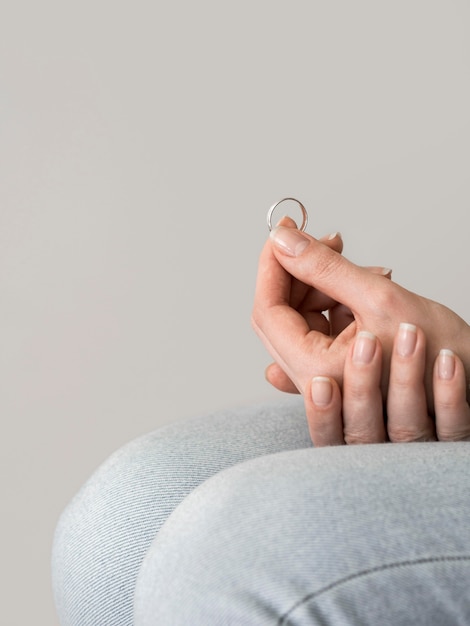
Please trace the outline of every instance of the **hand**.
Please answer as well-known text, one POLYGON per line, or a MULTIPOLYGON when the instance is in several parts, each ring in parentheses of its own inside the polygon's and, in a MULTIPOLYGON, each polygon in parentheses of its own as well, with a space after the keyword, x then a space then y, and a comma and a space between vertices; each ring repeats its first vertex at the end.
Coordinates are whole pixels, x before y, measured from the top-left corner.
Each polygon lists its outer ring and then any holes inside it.
MULTIPOLYGON (((354 317, 350 309, 326 296, 317 290, 293 278, 291 278, 291 305, 303 314, 311 330, 317 330, 333 336, 338 334, 354 321, 354 317), (318 311, 327 311, 329 316, 318 315, 318 311)), ((288 376, 275 361, 266 368, 265 375, 268 382, 279 390, 288 393, 301 393, 288 376)), ((343 243, 340 233, 337 232, 323 237, 319 240, 331 249, 341 254, 343 247, 343 243)), ((367 266, 366 269, 371 272, 390 279, 392 273, 390 269, 378 266, 367 266)), ((283 217, 277 225, 289 228, 297 228, 296 224, 290 217, 283 217)))
POLYGON ((425 336, 421 329, 409 324, 401 324, 394 340, 391 361, 391 369, 385 418, 380 387, 382 352, 380 341, 372 334, 366 331, 358 333, 346 358, 342 394, 338 385, 334 379, 321 376, 313 377, 310 394, 304 394, 311 438, 316 447, 326 445, 380 443, 385 441, 402 442, 439 440, 446 441, 470 440, 470 408, 466 400, 466 383, 463 365, 459 357, 449 350, 441 350, 434 365, 433 384, 435 419, 430 416, 427 410, 423 379, 425 363, 425 336))
POLYGON ((470 328, 459 316, 444 306, 412 293, 383 277, 351 263, 338 253, 307 234, 281 225, 273 231, 261 254, 252 320, 253 326, 278 365, 302 394, 310 390, 311 379, 317 375, 326 375, 335 379, 341 384, 347 353, 358 332, 366 330, 375 334, 380 340, 384 356, 384 365, 382 373, 382 391, 385 397, 388 387, 389 366, 394 338, 400 323, 404 320, 421 327, 426 335, 428 346, 424 377, 428 405, 432 411, 433 404, 432 383, 432 367, 440 348, 443 344, 461 355, 468 376, 470 372, 470 328), (329 322, 321 312, 331 307, 332 302, 340 303, 352 311, 354 321, 336 336, 329 332, 329 322), (299 294, 303 294, 303 300, 299 300, 299 294))

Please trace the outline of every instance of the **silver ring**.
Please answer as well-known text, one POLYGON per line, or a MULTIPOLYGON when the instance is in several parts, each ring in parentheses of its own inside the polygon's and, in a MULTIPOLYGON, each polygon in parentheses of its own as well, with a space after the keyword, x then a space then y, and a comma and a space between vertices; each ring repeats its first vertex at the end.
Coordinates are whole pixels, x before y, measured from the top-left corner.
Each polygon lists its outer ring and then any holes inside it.
POLYGON ((301 231, 305 231, 308 221, 308 214, 303 204, 298 200, 291 197, 287 197, 280 200, 270 207, 267 216, 267 222, 269 230, 271 231, 273 227, 272 222, 272 216, 274 211, 278 205, 285 201, 290 200, 296 202, 299 206, 302 212, 303 220, 301 226, 299 230, 301 231))

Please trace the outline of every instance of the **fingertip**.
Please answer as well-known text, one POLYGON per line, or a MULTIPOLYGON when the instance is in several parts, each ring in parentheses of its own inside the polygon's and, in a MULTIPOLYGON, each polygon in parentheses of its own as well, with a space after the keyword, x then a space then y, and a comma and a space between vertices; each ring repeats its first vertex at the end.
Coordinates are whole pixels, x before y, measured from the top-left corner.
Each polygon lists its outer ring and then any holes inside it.
POLYGON ((281 368, 277 363, 272 363, 265 369, 265 378, 267 382, 280 391, 286 393, 299 394, 299 391, 295 385, 287 375, 281 368))
POLYGON ((392 273, 392 269, 380 266, 365 266, 366 270, 367 268, 371 273, 391 279, 392 273))
POLYGON ((310 241, 308 237, 302 232, 296 229, 286 227, 281 225, 282 226, 276 226, 270 233, 270 239, 278 250, 282 253, 290 257, 297 257, 301 255, 309 245, 310 241))
POLYGON ((434 403, 437 438, 442 441, 457 441, 470 439, 470 409, 467 399, 468 388, 464 366, 462 360, 451 350, 442 348, 436 358, 434 372, 434 403))
POLYGON ((324 236, 319 239, 320 242, 326 245, 331 249, 339 253, 343 252, 343 241, 341 233, 337 232, 324 236))
POLYGON ((310 389, 310 393, 305 393, 305 402, 308 425, 312 441, 315 447, 338 445, 344 445, 343 426, 341 411, 341 395, 338 385, 334 379, 324 376, 316 376, 311 380, 310 389))
POLYGON ((311 395, 313 404, 317 407, 322 408, 326 408, 331 404, 333 397, 333 386, 330 378, 323 376, 317 376, 312 379, 311 386, 311 395))
POLYGON ((352 359, 352 363, 358 365, 368 365, 372 363, 376 354, 377 347, 378 343, 377 338, 374 334, 364 330, 357 333, 357 335, 354 344, 351 357, 352 359))
POLYGON ((395 337, 395 352, 399 357, 406 358, 410 357, 414 354, 418 344, 418 335, 419 331, 418 327, 414 324, 403 322, 401 322, 395 337))
POLYGON ((342 235, 338 230, 337 232, 332 233, 326 237, 329 240, 337 239, 342 240, 342 235))
POLYGON ((286 215, 285 215, 278 221, 275 227, 279 227, 282 226, 287 228, 291 228, 298 229, 298 227, 296 223, 293 219, 286 215))
POLYGON ((454 377, 455 373, 456 363, 455 355, 453 351, 449 349, 441 349, 438 355, 437 360, 437 375, 440 380, 450 380, 454 377))

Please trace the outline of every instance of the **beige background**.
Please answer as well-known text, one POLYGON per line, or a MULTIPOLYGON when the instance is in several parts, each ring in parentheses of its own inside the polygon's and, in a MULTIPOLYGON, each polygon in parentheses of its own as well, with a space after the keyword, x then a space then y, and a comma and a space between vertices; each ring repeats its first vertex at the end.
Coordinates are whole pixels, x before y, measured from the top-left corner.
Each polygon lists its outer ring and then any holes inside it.
POLYGON ((251 330, 249 320, 258 254, 267 234, 265 216, 270 204, 286 194, 298 196, 310 208, 310 232, 316 236, 340 229, 345 239, 345 254, 358 263, 392 266, 396 280, 470 317, 467 270, 470 151, 470 4, 463 0, 255 1, 79 1, 3 2, 0 12, 0 237, 2 477, 2 624, 55 624, 49 581, 49 553, 54 524, 62 508, 95 467, 119 445, 164 423, 195 414, 277 396, 264 382, 263 370, 269 360, 251 330))

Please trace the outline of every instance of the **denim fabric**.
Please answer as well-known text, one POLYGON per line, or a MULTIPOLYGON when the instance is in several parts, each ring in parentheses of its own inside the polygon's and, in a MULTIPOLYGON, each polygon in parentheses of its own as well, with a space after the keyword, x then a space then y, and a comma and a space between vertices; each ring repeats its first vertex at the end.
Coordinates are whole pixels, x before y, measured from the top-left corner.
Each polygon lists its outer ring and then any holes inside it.
POLYGON ((300 398, 280 405, 249 408, 178 422, 136 440, 113 455, 89 480, 63 514, 57 526, 53 552, 53 584, 61 626, 247 625, 282 624, 404 624, 449 625, 470 623, 469 591, 470 569, 470 443, 389 444, 312 449, 300 398))
POLYGON ((310 443, 301 400, 295 397, 289 401, 272 405, 242 408, 178 422, 137 439, 115 453, 93 475, 62 514, 55 533, 52 560, 53 588, 61 626, 129 626, 133 625, 132 604, 136 577, 144 555, 164 522, 177 505, 199 484, 220 470, 254 457, 288 449, 307 447, 310 443))
POLYGON ((135 626, 220 624, 228 626, 290 624, 298 626, 317 625, 450 625, 470 623, 470 443, 425 443, 421 444, 389 444, 298 450, 265 456, 225 470, 202 484, 173 512, 147 554, 136 584, 135 626))

